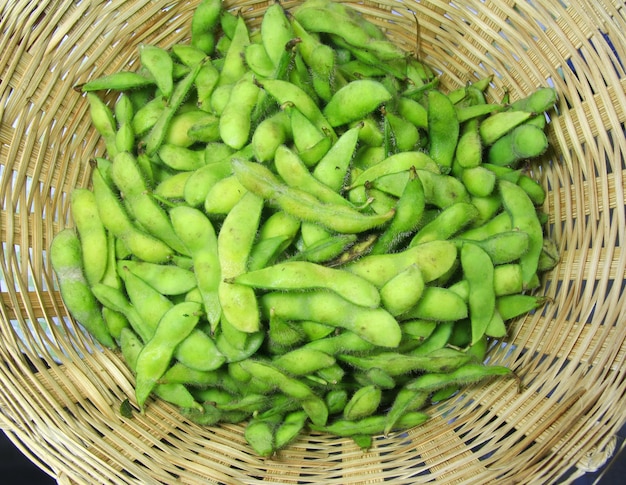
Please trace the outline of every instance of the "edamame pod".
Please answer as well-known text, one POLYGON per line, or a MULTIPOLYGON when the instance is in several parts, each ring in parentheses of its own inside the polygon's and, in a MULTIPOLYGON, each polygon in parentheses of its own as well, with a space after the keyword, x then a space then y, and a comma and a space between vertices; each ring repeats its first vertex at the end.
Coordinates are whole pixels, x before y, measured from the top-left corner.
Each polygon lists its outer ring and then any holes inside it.
POLYGON ((390 252, 406 237, 417 229, 422 222, 422 218, 425 206, 425 196, 421 180, 418 178, 415 169, 409 170, 409 178, 399 199, 396 205, 396 212, 390 223, 387 227, 381 234, 372 248, 370 254, 382 254, 390 252))
POLYGON ((251 192, 247 192, 226 217, 217 238, 217 248, 222 276, 218 289, 219 299, 223 314, 234 327, 243 332, 250 333, 258 331, 260 327, 260 322, 256 296, 252 288, 228 281, 246 272, 249 256, 259 225, 264 200, 251 192))
POLYGON ((259 96, 260 88, 249 78, 243 77, 234 85, 231 91, 227 102, 219 118, 219 131, 221 139, 229 146, 236 150, 243 148, 248 142, 250 136, 251 122, 251 114, 259 96))
POLYGON ((92 175, 93 190, 100 217, 105 228, 116 236, 129 249, 132 254, 145 261, 159 263, 168 261, 173 254, 173 250, 162 241, 140 230, 134 225, 117 197, 105 181, 97 169, 92 175))
POLYGON ((262 81, 262 88, 281 105, 285 105, 287 103, 291 103, 299 110, 324 133, 331 137, 331 141, 335 142, 336 136, 333 128, 323 114, 320 108, 316 102, 307 92, 297 85, 285 80, 277 79, 268 79, 262 81))
POLYGON ((263 119, 257 126, 252 135, 251 142, 255 159, 259 162, 267 162, 273 159, 276 151, 278 147, 292 138, 291 125, 290 119, 286 111, 281 110, 263 119))
POLYGON ((106 231, 100 219, 93 191, 83 188, 74 188, 70 195, 70 200, 72 215, 78 234, 81 245, 81 250, 84 272, 86 278, 90 285, 100 282, 103 278, 107 269, 108 261, 108 239, 106 231))
POLYGON ((417 245, 438 240, 447 240, 456 234, 464 227, 470 224, 477 215, 477 209, 470 203, 462 202, 458 202, 447 207, 432 220, 422 227, 415 235, 410 242, 409 247, 413 247, 417 245))
POLYGON ((325 203, 351 206, 348 200, 344 198, 337 192, 320 181, 312 175, 308 168, 298 154, 286 146, 282 145, 277 148, 275 153, 274 162, 275 168, 278 174, 287 185, 305 191, 325 203))
POLYGON ((102 316, 101 308, 93 294, 83 272, 83 259, 81 251, 81 244, 77 234, 73 229, 64 229, 55 235, 50 246, 50 260, 56 275, 63 300, 72 317, 83 326, 103 345, 110 348, 116 348, 115 343, 102 316))
POLYGON ((420 269, 425 283, 435 280, 447 272, 453 265, 457 258, 457 246, 451 241, 435 240, 430 242, 417 245, 409 249, 394 253, 375 255, 367 255, 344 266, 345 269, 366 279, 378 287, 382 287, 385 283, 405 269, 414 264, 420 269))
POLYGON ((502 366, 469 363, 449 373, 432 373, 423 375, 416 378, 405 385, 407 389, 415 391, 430 392, 452 385, 464 385, 481 381, 487 378, 497 376, 509 376, 513 374, 509 368, 502 366))
POLYGON ((349 185, 349 189, 363 185, 367 182, 372 182, 385 175, 407 172, 412 168, 416 169, 421 179, 421 171, 430 171, 436 173, 440 172, 437 165, 428 155, 420 151, 412 151, 408 152, 403 152, 391 155, 372 167, 365 170, 358 175, 349 185))
POLYGON ((117 153, 116 134, 116 124, 113 113, 111 110, 97 94, 88 92, 86 96, 89 103, 91 121, 96 130, 104 140, 109 156, 113 156, 117 153))
POLYGON ((329 325, 344 328, 350 330, 369 342, 382 347, 395 347, 399 344, 401 337, 400 327, 394 318, 386 311, 381 308, 369 308, 358 306, 329 291, 319 290, 305 293, 287 292, 283 293, 271 292, 262 296, 260 300, 263 311, 267 316, 271 308, 279 317, 289 320, 310 320, 323 322, 329 325))
POLYGON ((77 85, 75 89, 85 92, 112 90, 117 91, 126 91, 154 85, 154 80, 132 71, 121 71, 96 78, 82 84, 77 85))
POLYGON ((154 237, 161 240, 178 253, 185 254, 186 250, 172 228, 170 220, 166 212, 147 191, 147 187, 143 181, 143 176, 140 170, 135 157, 128 152, 120 152, 115 156, 111 170, 111 176, 114 182, 124 196, 124 200, 129 211, 144 230, 154 237))
POLYGON ((314 393, 312 389, 301 381, 294 379, 272 365, 268 363, 264 363, 256 360, 249 359, 242 361, 240 365, 254 378, 260 381, 265 382, 271 387, 279 389, 283 393, 298 400, 313 423, 324 426, 328 418, 328 410, 324 401, 314 393))
POLYGON ((380 290, 380 295, 383 306, 393 315, 400 315, 416 305, 423 293, 425 284, 422 274, 417 264, 413 264, 400 272, 383 285, 380 290))
POLYGON ((519 261, 522 268, 524 286, 528 285, 531 281, 537 270, 539 258, 541 254, 543 243, 543 230, 540 223, 533 203, 524 190, 517 185, 505 180, 500 180, 499 187, 504 206, 511 219, 513 227, 528 234, 529 238, 529 244, 528 251, 520 257, 519 261))
POLYGON ((530 118, 532 114, 525 111, 501 111, 490 116, 481 121, 479 127, 479 131, 482 141, 485 146, 490 146, 507 133, 530 118))
POLYGON ((438 164, 443 174, 450 171, 456 148, 460 129, 455 107, 447 96, 441 92, 436 90, 429 90, 428 95, 427 115, 428 119, 429 154, 434 161, 438 164))
POLYGON ((257 288, 280 290, 298 290, 316 288, 325 288, 333 291, 347 300, 357 305, 374 308, 378 307, 380 300, 380 296, 376 287, 361 277, 347 271, 328 267, 305 261, 289 261, 270 266, 256 271, 244 273, 233 278, 233 282, 257 288))
POLYGON ((174 87, 174 65, 171 55, 164 49, 155 45, 143 44, 139 46, 140 59, 143 67, 147 69, 154 78, 157 87, 165 98, 168 99, 171 97, 174 87))
POLYGON ((219 301, 218 290, 221 279, 221 270, 219 261, 216 232, 210 220, 200 211, 194 208, 184 206, 180 206, 170 210, 170 217, 175 231, 187 248, 192 258, 197 285, 202 297, 205 312, 212 329, 215 330, 221 317, 221 306, 219 301))
POLYGON ((548 147, 548 140, 543 129, 533 125, 524 123, 518 126, 498 139, 489 147, 487 155, 487 161, 492 164, 500 166, 507 166, 516 167, 520 161, 542 155, 548 147))
POLYGON ((403 315, 403 318, 410 319, 420 319, 438 321, 454 321, 463 319, 468 317, 469 313, 468 307, 464 300, 451 290, 443 287, 431 286, 425 286, 422 296, 416 305, 403 315))
POLYGON ((204 209, 207 215, 212 216, 226 216, 232 209, 241 199, 247 191, 241 184, 237 178, 233 175, 229 175, 215 183, 209 190, 204 205, 204 209))
POLYGON ((161 319, 154 335, 146 344, 138 356, 136 365, 137 379, 135 391, 138 404, 142 408, 147 398, 152 391, 158 380, 167 370, 170 360, 174 353, 177 345, 189 335, 195 327, 201 315, 201 306, 194 302, 184 302, 173 306, 161 319))
MULTIPOLYGON (((193 272, 172 264, 157 264, 140 261, 130 260, 126 260, 118 262, 119 269, 126 268, 151 286, 163 295, 176 295, 185 293, 196 287, 196 278, 193 272)), ((120 270, 120 275, 124 272, 120 270)))
POLYGON ((359 233, 380 226, 393 217, 394 211, 378 215, 366 215, 348 207, 332 204, 325 204, 309 194, 282 184, 270 170, 260 164, 233 158, 232 167, 234 172, 244 187, 253 193, 267 200, 289 214, 304 221, 316 222, 334 231, 341 233, 359 233))
POLYGON ((195 65, 187 75, 181 80, 177 82, 168 103, 151 129, 145 139, 145 153, 150 156, 156 153, 165 139, 170 122, 184 101, 192 87, 198 73, 206 60, 195 65))
POLYGON ((330 366, 335 363, 335 358, 327 353, 308 347, 301 347, 290 351, 277 357, 272 360, 273 364, 282 370, 292 375, 299 376, 311 374, 319 370, 330 366))
POLYGON ((353 81, 342 87, 336 91, 323 109, 323 113, 331 126, 335 127, 357 121, 363 118, 392 97, 391 93, 378 81, 367 79, 353 81))
POLYGON ((367 385, 356 390, 347 403, 343 411, 343 417, 348 420, 355 420, 364 418, 371 415, 376 411, 380 404, 382 399, 382 391, 379 387, 372 385, 367 385))
POLYGON ((359 123, 342 134, 329 150, 315 166, 312 173, 315 178, 333 190, 339 192, 342 188, 348 173, 348 168, 353 157, 357 145, 359 133, 364 124, 359 123))
MULTIPOLYGON (((350 437, 357 435, 376 435, 381 434, 385 431, 387 417, 383 415, 370 416, 354 421, 339 419, 335 420, 326 426, 319 426, 314 423, 309 425, 311 429, 322 432, 326 432, 338 436, 350 437)), ((427 413, 416 411, 404 413, 389 431, 400 430, 404 430, 418 426, 428 421, 429 417, 427 413)))
POLYGON ((471 324, 472 344, 478 342, 482 337, 494 314, 496 298, 494 283, 494 267, 491 258, 481 247, 471 243, 465 243, 461 248, 460 253, 461 265, 465 276, 469 284, 468 304, 471 324))

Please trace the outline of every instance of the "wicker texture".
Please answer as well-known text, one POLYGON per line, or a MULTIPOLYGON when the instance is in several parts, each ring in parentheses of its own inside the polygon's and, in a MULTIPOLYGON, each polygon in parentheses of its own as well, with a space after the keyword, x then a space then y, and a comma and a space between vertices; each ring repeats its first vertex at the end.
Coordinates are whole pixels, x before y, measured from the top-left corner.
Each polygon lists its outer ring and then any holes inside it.
MULTIPOLYGON (((516 321, 506 344, 490 350, 490 361, 513 367, 525 384, 521 392, 511 380, 486 383, 468 389, 461 396, 429 411, 433 417, 428 423, 403 435, 377 439, 375 448, 365 454, 350 440, 312 433, 302 437, 273 459, 259 459, 244 442, 241 425, 202 428, 183 419, 170 405, 152 399, 145 413, 126 420, 119 413, 120 402, 133 395, 133 378, 118 353, 97 348, 69 317, 59 296, 46 253, 52 235, 70 223, 68 193, 73 187, 86 185, 90 176, 89 159, 105 150, 91 126, 87 102, 72 87, 93 77, 131 67, 138 61, 137 45, 144 42, 166 46, 184 40, 197 1, 112 0, 107 2, 1 0, 0 5, 0 213, 2 286, 0 296, 0 425, 27 455, 60 483, 242 483, 426 483, 565 483, 603 464, 614 452, 615 434, 626 419, 624 362, 626 358, 625 228, 626 14, 624 2, 616 0, 475 0, 367 1, 351 4, 384 28, 395 42, 409 50, 416 50, 416 17, 420 26, 419 56, 442 73, 442 86, 449 90, 486 75, 496 74, 487 95, 498 101, 507 89, 514 100, 540 86, 553 85, 559 92, 558 112, 547 128, 553 148, 532 171, 549 190, 545 205, 550 231, 563 255, 559 264, 544 277, 541 291, 552 299, 543 311, 516 321)), ((225 1, 257 26, 268 1, 225 1)))

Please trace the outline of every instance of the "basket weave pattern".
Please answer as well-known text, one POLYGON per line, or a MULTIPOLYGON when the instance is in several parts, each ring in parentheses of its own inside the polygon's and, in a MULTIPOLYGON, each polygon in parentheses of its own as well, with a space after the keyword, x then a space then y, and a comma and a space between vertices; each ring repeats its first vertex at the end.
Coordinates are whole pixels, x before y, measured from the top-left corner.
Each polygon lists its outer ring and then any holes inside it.
MULTIPOLYGON (((2 276, 0 302, 0 426, 31 459, 61 483, 295 483, 489 483, 565 483, 603 464, 613 453, 615 433, 626 421, 624 362, 626 358, 625 236, 626 6, 619 0, 549 0, 367 1, 349 3, 387 31, 390 38, 440 72, 443 89, 452 89, 487 75, 495 74, 487 96, 497 101, 508 91, 513 101, 540 86, 553 85, 559 93, 558 114, 550 120, 548 132, 553 149, 530 171, 549 189, 544 208, 549 215, 549 233, 558 243, 562 261, 543 278, 541 291, 552 300, 543 310, 515 322, 506 343, 490 350, 490 361, 510 366, 522 379, 522 390, 511 380, 484 383, 429 411, 433 417, 428 423, 403 435, 377 439, 371 451, 363 452, 350 440, 313 433, 304 435, 273 459, 258 458, 246 444, 239 424, 205 428, 187 422, 170 405, 152 399, 145 413, 126 420, 119 413, 120 402, 134 395, 133 378, 118 352, 99 349, 69 316, 58 293, 46 250, 54 234, 70 224, 68 194, 73 187, 86 186, 90 178, 89 159, 104 153, 104 145, 91 126, 87 101, 72 89, 80 81, 136 66, 140 42, 166 46, 185 40, 196 1, 112 0, 108 2, 0 0, 0 260, 2 276), (420 27, 416 42, 416 19, 420 27)), ((257 27, 268 1, 245 0, 224 2, 257 27)), ((284 1, 286 9, 298 2, 284 1)))

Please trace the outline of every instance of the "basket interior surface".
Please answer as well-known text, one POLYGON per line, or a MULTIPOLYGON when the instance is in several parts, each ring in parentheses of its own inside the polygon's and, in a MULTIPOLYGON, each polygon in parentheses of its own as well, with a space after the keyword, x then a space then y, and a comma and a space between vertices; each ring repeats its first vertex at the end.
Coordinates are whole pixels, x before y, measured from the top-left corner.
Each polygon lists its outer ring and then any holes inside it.
MULTIPOLYGON (((613 453, 614 436, 626 419, 624 366, 626 343, 624 280, 625 181, 626 61, 626 6, 619 0, 549 0, 367 1, 349 3, 387 31, 389 38, 440 72, 442 88, 450 90, 493 73, 487 96, 498 101, 507 91, 514 100, 541 86, 554 86, 560 95, 547 129, 552 149, 529 169, 548 191, 544 209, 549 216, 549 235, 557 242, 562 260, 543 277, 540 292, 550 298, 543 310, 515 321, 507 338, 490 349, 489 361, 510 366, 522 380, 521 389, 511 380, 478 384, 431 410, 432 420, 408 433, 376 438, 374 448, 364 453, 351 440, 314 433, 306 434, 271 459, 259 458, 247 446, 239 424, 204 428, 187 421, 166 403, 152 399, 145 412, 128 419, 119 414, 120 403, 134 395, 133 377, 118 352, 101 349, 68 315, 59 294, 46 251, 54 234, 71 224, 68 195, 73 187, 88 186, 91 170, 90 159, 104 152, 104 145, 91 126, 87 101, 72 88, 90 78, 137 66, 139 43, 167 46, 185 40, 196 1, 121 1, 97 2, 58 0, 54 1, 0 1, 0 231, 2 235, 0 305, 0 426, 33 461, 62 483, 381 483, 485 483, 498 478, 499 483, 564 483, 600 466, 613 453)), ((226 6, 240 12, 254 29, 270 1, 224 1, 226 6)), ((282 1, 287 10, 298 2, 282 1)))

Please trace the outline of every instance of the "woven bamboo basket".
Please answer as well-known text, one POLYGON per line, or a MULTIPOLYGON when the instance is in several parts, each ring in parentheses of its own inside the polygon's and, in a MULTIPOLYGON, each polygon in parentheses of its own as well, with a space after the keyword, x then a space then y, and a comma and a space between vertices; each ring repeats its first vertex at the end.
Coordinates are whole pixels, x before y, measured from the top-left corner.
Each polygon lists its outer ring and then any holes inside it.
MULTIPOLYGON (((549 234, 557 241, 562 260, 543 277, 540 291, 551 299, 544 310, 516 320, 506 341, 490 350, 489 361, 512 367, 524 383, 522 390, 511 380, 486 382, 468 388, 456 398, 429 410, 433 419, 408 433, 376 439, 374 448, 364 453, 350 439, 307 433, 272 459, 258 458, 244 441, 242 425, 202 427, 185 420, 171 405, 152 399, 145 412, 127 420, 119 412, 120 403, 134 393, 134 379, 118 352, 100 349, 69 316, 58 293, 46 250, 55 232, 70 225, 68 194, 73 187, 89 185, 91 157, 105 152, 103 143, 92 128, 86 100, 72 89, 78 82, 137 65, 137 45, 143 42, 166 46, 185 40, 196 1, 109 0, 0 1, 0 219, 1 223, 0 374, 0 427, 33 462, 62 484, 127 483, 307 484, 414 483, 569 483, 586 472, 601 467, 616 451, 616 433, 626 420, 626 355, 625 238, 626 6, 619 0, 422 0, 349 2, 385 30, 394 42, 419 56, 441 74, 441 86, 448 90, 493 73, 494 79, 487 96, 498 101, 507 90, 514 100, 540 86, 553 85, 560 95, 557 110, 547 127, 552 149, 531 169, 548 191, 544 209, 549 216, 549 234), (416 21, 421 29, 416 42, 416 21)), ((268 4, 267 0, 230 1, 224 5, 240 11, 254 28, 268 4)), ((284 0, 287 9, 298 2, 284 0)))

